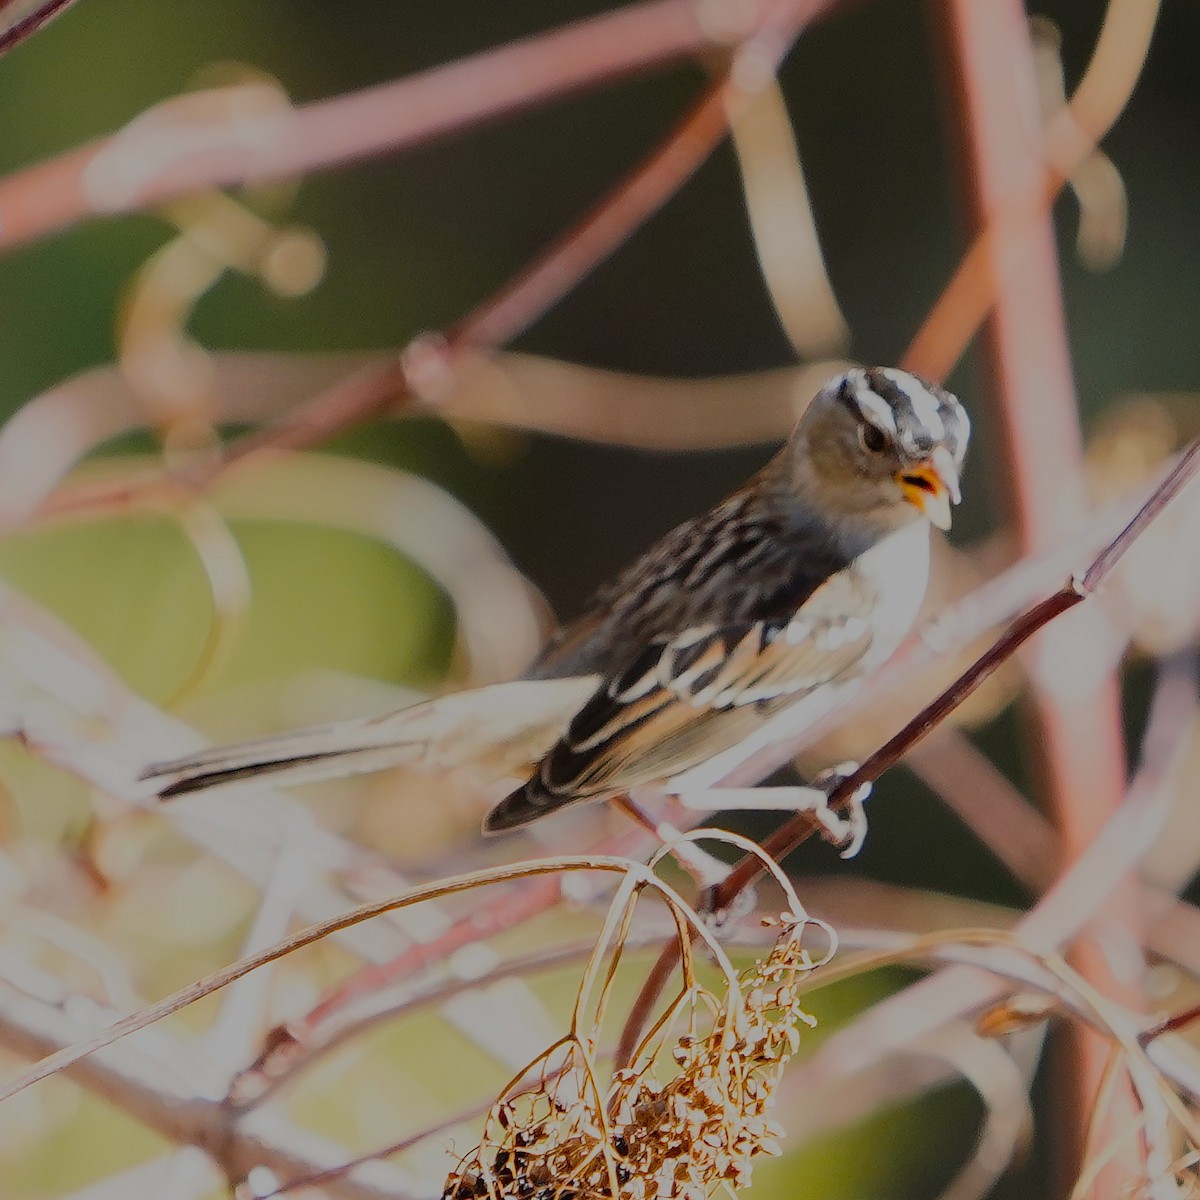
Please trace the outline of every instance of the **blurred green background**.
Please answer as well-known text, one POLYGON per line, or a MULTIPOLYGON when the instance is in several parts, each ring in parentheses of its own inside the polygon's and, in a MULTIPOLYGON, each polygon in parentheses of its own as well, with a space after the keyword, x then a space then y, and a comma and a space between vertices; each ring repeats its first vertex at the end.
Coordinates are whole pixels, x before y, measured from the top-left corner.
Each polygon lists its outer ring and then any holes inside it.
MULTIPOLYGON (((705 81, 699 67, 679 67, 551 104, 406 152, 305 179, 291 216, 317 229, 329 252, 326 279, 306 298, 279 300, 238 276, 226 279, 202 301, 191 330, 209 348, 320 350, 400 347, 418 331, 446 326, 503 282, 658 142, 705 81)), ((120 126, 146 107, 189 86, 201 68, 221 59, 242 61, 274 74, 297 102, 380 82, 608 7, 578 2, 394 4, 276 0, 271 5, 83 0, 63 18, 0 62, 0 171, 9 172, 120 126)), ((947 138, 939 117, 938 71, 928 8, 903 0, 855 4, 804 35, 781 74, 833 282, 853 332, 852 355, 877 363, 897 360, 964 247, 947 138)), ((1200 388, 1200 89, 1195 68, 1200 5, 1168 0, 1142 83, 1106 146, 1129 190, 1130 218, 1127 253, 1114 270, 1095 276, 1075 263, 1073 202, 1058 204, 1067 313, 1085 422, 1123 392, 1200 388)), ((421 472, 467 501, 565 617, 635 550, 742 479, 768 450, 680 456, 640 453, 537 437, 504 440, 501 454, 483 455, 434 422, 378 423, 343 437, 330 449, 421 472)), ((520 340, 518 348, 603 367, 683 377, 752 370, 792 361, 758 274, 731 152, 723 147, 676 199, 520 340)), ((216 687, 324 669, 420 686, 435 683, 447 665, 451 624, 444 601, 418 570, 366 539, 262 522, 235 526, 252 572, 255 605, 216 687)), ((207 604, 190 550, 172 525, 148 517, 19 536, 0 544, 0 575, 64 616, 145 695, 165 703, 179 686, 203 639, 207 604)), ((112 359, 115 316, 132 273, 170 233, 167 224, 150 215, 93 222, 0 258, 0 413, 7 415, 63 376, 112 359)), ((878 788, 868 848, 853 871, 1010 902, 1020 894, 943 809, 901 772, 878 788)), ((887 1172, 863 1180, 863 1158, 845 1138, 805 1159, 823 1197, 932 1195, 964 1143, 975 1109, 943 1098, 869 1132, 887 1172)), ((1039 5, 1060 27, 1069 84, 1088 58, 1102 10, 1093 0, 1039 5)), ((956 538, 966 540, 990 528, 988 427, 984 418, 956 538)), ((1012 722, 1003 719, 981 736, 1008 772, 1021 773, 1012 722)), ((970 405, 978 390, 969 363, 951 380, 970 405)), ((67 1180, 27 1175, 21 1186, 52 1196, 67 1180)), ((1036 1162, 1007 1192, 1035 1195, 1036 1162)), ((780 1196, 795 1186, 776 1173, 780 1196)))

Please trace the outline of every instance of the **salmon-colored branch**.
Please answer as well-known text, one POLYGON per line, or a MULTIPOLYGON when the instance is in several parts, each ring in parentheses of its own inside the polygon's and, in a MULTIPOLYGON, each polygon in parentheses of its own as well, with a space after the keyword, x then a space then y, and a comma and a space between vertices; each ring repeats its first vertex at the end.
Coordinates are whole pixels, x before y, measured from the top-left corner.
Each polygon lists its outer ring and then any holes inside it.
MULTIPOLYGON (((613 252, 690 178, 728 133, 729 123, 769 85, 794 38, 803 26, 830 6, 830 0, 791 0, 764 10, 759 27, 735 50, 730 65, 683 120, 637 168, 535 260, 443 334, 425 335, 414 340, 395 362, 358 373, 314 398, 281 424, 246 436, 232 448, 225 462, 236 461, 265 449, 300 448, 323 441, 335 430, 366 419, 411 396, 433 405, 454 386, 459 359, 465 353, 496 348, 516 337, 613 252)), ((206 471, 216 473, 225 465, 217 462, 206 471)))
MULTIPOLYGON (((982 343, 1000 452, 997 486, 1023 552, 1036 552, 1079 521, 1088 508, 1081 433, 1065 324, 1053 226, 1047 206, 1017 222, 1007 217, 1022 199, 1048 190, 1045 141, 1027 13, 1020 0, 997 0, 982 6, 971 0, 936 0, 932 8, 950 68, 946 102, 962 152, 958 155, 971 227, 997 226, 985 263, 993 305, 982 343)), ((1099 652, 1098 626, 1086 617, 1063 623, 1031 642, 1025 661, 1030 687, 1024 727, 1036 782, 1060 832, 1064 867, 1078 859, 1122 801, 1127 772, 1116 664, 1099 652)), ((1091 1114, 1104 1085, 1111 1051, 1104 1040, 1074 1027, 1061 1049, 1060 1166, 1063 1181, 1076 1178, 1091 1128, 1091 1114)), ((1086 935, 1075 944, 1075 965, 1089 982, 1137 1006, 1129 980, 1117 981, 1100 942, 1086 935)), ((1127 930, 1139 945, 1136 898, 1130 886, 1111 894, 1104 911, 1114 926, 1127 930)), ((1120 1184, 1114 1172, 1102 1175, 1102 1195, 1116 1195, 1120 1184)), ((1061 167, 1051 166, 1051 189, 1061 180, 1061 167)), ((1113 1116, 1118 1128, 1128 1114, 1113 1116)), ((1094 140, 1077 138, 1077 148, 1094 140)))
POLYGON ((995 300, 991 265, 995 247, 1011 227, 1019 231, 1031 221, 1039 221, 1075 169, 1091 154, 1126 106, 1145 62, 1159 9, 1159 0, 1112 0, 1091 60, 1069 104, 1049 124, 1042 143, 1046 167, 1039 178, 1012 190, 988 215, 906 352, 902 363, 909 369, 934 379, 946 378, 986 318, 995 300))
MULTIPOLYGON (((443 334, 427 334, 416 337, 400 355, 366 365, 323 390, 279 422, 244 436, 225 454, 194 463, 175 482, 193 490, 207 486, 229 466, 265 451, 294 450, 322 443, 338 431, 415 400, 436 410, 440 399, 453 391, 462 365, 512 339, 560 299, 676 193, 726 136, 730 122, 772 84, 778 67, 802 27, 835 6, 836 0, 766 0, 754 9, 755 21, 742 29, 743 39, 732 50, 728 66, 684 119, 643 162, 535 260, 443 334)), ((131 485, 120 483, 93 493, 89 501, 101 507, 115 499, 127 504, 138 492, 158 492, 163 484, 151 476, 131 485)), ((5 189, 16 178, 0 182, 0 248, 4 246, 5 189)), ((489 56, 515 53, 529 43, 490 52, 489 56)))
POLYGON ((148 209, 198 190, 286 178, 407 147, 581 89, 721 47, 744 43, 771 25, 782 7, 795 13, 813 5, 761 2, 740 6, 700 5, 691 0, 647 0, 387 83, 289 109, 255 109, 253 88, 244 90, 247 103, 215 117, 204 93, 177 98, 146 112, 121 131, 0 179, 0 250, 46 236, 90 217, 148 209))

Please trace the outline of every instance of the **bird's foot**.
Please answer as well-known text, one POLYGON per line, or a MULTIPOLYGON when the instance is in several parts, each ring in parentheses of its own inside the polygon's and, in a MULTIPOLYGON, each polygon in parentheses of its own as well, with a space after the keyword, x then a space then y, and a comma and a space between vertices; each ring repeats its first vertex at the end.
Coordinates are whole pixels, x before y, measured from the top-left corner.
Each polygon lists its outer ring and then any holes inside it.
POLYGON ((824 839, 839 848, 842 858, 853 858, 861 850, 867 831, 867 821, 863 805, 872 791, 870 782, 862 784, 845 804, 846 811, 844 815, 829 804, 829 796, 858 769, 858 763, 846 762, 822 772, 810 787, 798 786, 736 788, 714 788, 676 793, 684 807, 709 812, 720 810, 761 810, 803 812, 810 815, 819 828, 824 839))
POLYGON ((825 798, 825 804, 813 814, 819 822, 828 841, 837 846, 843 859, 853 859, 861 850, 869 828, 864 805, 871 795, 873 784, 869 781, 862 783, 846 801, 846 811, 844 815, 830 806, 828 802, 830 796, 859 769, 859 763, 847 761, 821 771, 814 779, 814 790, 818 790, 825 798))

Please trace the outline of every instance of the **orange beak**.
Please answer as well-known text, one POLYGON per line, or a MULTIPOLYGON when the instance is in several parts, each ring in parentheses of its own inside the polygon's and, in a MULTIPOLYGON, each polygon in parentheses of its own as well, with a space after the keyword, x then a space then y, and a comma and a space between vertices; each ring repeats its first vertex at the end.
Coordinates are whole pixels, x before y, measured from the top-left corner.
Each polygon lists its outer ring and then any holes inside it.
POLYGON ((951 504, 960 502, 958 473, 952 457, 945 447, 938 446, 928 461, 900 472, 895 477, 902 489, 905 500, 917 507, 938 529, 947 530, 951 524, 951 504))

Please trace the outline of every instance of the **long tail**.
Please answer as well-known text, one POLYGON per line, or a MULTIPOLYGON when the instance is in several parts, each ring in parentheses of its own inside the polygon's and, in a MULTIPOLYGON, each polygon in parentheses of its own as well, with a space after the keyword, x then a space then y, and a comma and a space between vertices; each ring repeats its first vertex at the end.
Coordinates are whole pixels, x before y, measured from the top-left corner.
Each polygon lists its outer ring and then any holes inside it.
POLYGON ((384 727, 381 721, 354 721, 304 729, 274 737, 207 749, 179 759, 149 764, 140 777, 157 783, 159 796, 165 799, 257 777, 271 776, 271 782, 286 786, 384 769, 421 757, 421 741, 396 741, 396 731, 384 727))
POLYGON ((453 694, 380 716, 310 728, 250 742, 210 748, 179 759, 149 764, 140 777, 155 783, 158 795, 164 799, 257 778, 285 786, 374 771, 404 764, 422 770, 443 770, 470 763, 498 777, 521 773, 540 758, 561 733, 572 714, 595 686, 594 679, 567 679, 517 681, 453 694))

